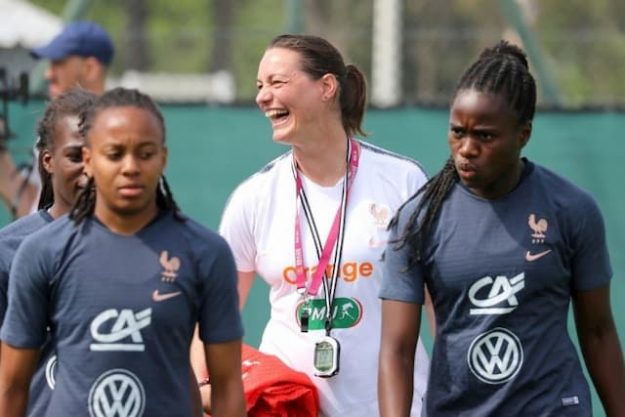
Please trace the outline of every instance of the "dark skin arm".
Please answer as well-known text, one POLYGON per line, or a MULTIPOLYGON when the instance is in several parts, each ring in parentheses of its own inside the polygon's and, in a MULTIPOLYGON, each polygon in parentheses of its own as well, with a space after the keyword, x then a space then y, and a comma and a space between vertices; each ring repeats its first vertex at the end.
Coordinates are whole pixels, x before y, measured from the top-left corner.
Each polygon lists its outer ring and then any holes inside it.
POLYGON ((625 417, 625 368, 623 354, 613 319, 610 301, 610 292, 609 285, 590 291, 577 291, 573 293, 573 305, 575 320, 579 341, 586 365, 608 417, 625 417))
POLYGON ((243 387, 241 372, 241 340, 224 343, 206 344, 205 347, 207 368, 211 379, 211 409, 213 417, 242 417, 246 416, 246 403, 244 398, 243 387))
POLYGON ((0 416, 7 417, 21 417, 25 416, 31 379, 36 367, 39 355, 39 349, 20 349, 14 348, 3 342, 1 348, 2 361, 0 363, 0 416))
MULTIPOLYGON (((206 374, 207 367, 204 357, 204 346, 199 337, 197 326, 191 346, 191 364, 196 375, 203 378, 206 374)), ((248 298, 256 273, 255 271, 245 272, 238 271, 238 290, 240 305, 240 311, 242 311, 248 298)), ((206 413, 211 413, 211 384, 206 384, 200 387, 202 406, 206 413)))
POLYGON ((414 360, 421 319, 421 305, 397 301, 382 300, 382 328, 379 360, 378 389, 379 404, 381 417, 409 417, 412 403, 414 370, 414 360))

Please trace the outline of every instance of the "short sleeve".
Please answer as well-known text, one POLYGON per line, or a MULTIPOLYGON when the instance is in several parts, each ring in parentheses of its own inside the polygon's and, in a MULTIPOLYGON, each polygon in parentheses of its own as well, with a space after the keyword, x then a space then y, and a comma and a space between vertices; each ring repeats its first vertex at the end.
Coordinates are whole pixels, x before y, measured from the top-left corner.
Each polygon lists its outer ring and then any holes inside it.
POLYGON ((53 262, 45 249, 36 239, 36 234, 26 239, 19 248, 12 263, 9 275, 8 296, 8 306, 0 334, 0 338, 8 344, 17 348, 38 348, 45 342, 47 334, 49 291, 49 281, 53 262))
POLYGON ((256 267, 256 247, 252 231, 252 222, 253 198, 251 193, 246 193, 245 189, 250 187, 248 181, 237 188, 230 198, 223 213, 219 231, 229 244, 236 263, 237 270, 243 272, 248 272, 255 271, 256 267))
POLYGON ((417 168, 410 172, 408 179, 408 186, 407 188, 408 194, 405 198, 406 200, 413 195, 427 182, 428 178, 426 173, 419 163, 415 162, 416 167, 417 168))
POLYGON ((600 210, 595 201, 589 197, 582 211, 583 216, 575 216, 577 221, 571 221, 575 228, 573 236, 574 251, 572 259, 572 265, 573 287, 578 290, 591 290, 607 284, 612 277, 612 273, 606 241, 605 226, 600 210))
POLYGON ((215 235, 215 244, 210 253, 202 257, 200 271, 202 282, 202 288, 199 323, 200 329, 200 338, 206 343, 221 343, 241 339, 243 335, 243 328, 239 310, 239 302, 237 288, 237 273, 233 257, 227 243, 220 237, 215 235))
POLYGON ((410 302, 418 304, 424 304, 424 278, 420 264, 408 267, 411 252, 414 251, 412 245, 395 243, 403 230, 405 226, 405 219, 410 209, 410 205, 404 208, 399 214, 400 218, 398 223, 391 228, 387 246, 385 250, 382 271, 382 278, 379 297, 383 299, 410 302))

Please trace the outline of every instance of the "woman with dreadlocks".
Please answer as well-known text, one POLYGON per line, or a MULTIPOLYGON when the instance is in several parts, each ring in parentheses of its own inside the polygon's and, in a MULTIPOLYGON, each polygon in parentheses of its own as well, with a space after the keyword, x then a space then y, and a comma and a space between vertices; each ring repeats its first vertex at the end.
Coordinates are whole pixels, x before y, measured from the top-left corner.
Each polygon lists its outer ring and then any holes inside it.
POLYGON ((380 296, 383 300, 383 322, 379 376, 380 411, 382 416, 408 416, 411 400, 413 353, 419 328, 425 286, 430 292, 436 315, 436 333, 424 409, 427 416, 590 416, 592 412, 589 389, 573 344, 567 331, 567 311, 572 299, 578 336, 585 361, 609 417, 625 415, 625 366, 610 307, 609 284, 612 273, 607 251, 603 218, 593 198, 566 179, 520 156, 531 135, 537 91, 523 50, 503 41, 485 50, 460 79, 451 103, 448 139, 451 155, 444 168, 405 204, 391 224, 391 240, 385 254, 384 276, 380 296))
POLYGON ((56 385, 45 416, 73 415, 180 416, 199 415, 196 387, 190 374, 189 349, 194 328, 197 323, 213 385, 214 416, 241 416, 245 414, 240 367, 240 343, 242 328, 239 312, 234 261, 225 240, 180 213, 163 175, 167 158, 164 121, 159 109, 149 97, 135 90, 118 88, 101 95, 87 114, 82 127, 86 143, 83 151, 84 169, 89 179, 69 217, 60 219, 27 238, 18 250, 10 273, 9 304, 2 331, 2 360, 0 364, 0 416, 24 416, 29 381, 48 327, 58 355, 56 385))
MULTIPOLYGON (((0 230, 0 327, 7 307, 7 293, 9 277, 9 268, 18 247, 26 237, 69 211, 79 192, 85 186, 85 177, 83 176, 82 147, 84 143, 79 127, 81 116, 95 101, 96 95, 80 89, 75 89, 63 94, 48 104, 38 125, 37 131, 39 139, 37 143, 39 170, 42 186, 39 202, 39 211, 28 216, 19 219, 0 230)), ((54 382, 53 378, 56 359, 48 339, 42 349, 29 394, 28 416, 40 416, 47 405, 54 382)))

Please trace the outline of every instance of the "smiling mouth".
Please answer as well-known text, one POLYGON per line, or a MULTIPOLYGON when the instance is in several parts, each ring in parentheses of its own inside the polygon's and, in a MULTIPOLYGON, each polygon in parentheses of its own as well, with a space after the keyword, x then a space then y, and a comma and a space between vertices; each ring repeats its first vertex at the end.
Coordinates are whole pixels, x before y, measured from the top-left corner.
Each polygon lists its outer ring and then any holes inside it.
POLYGON ((271 120, 272 124, 278 124, 283 122, 287 119, 290 114, 288 110, 280 109, 273 109, 265 112, 265 116, 271 120))

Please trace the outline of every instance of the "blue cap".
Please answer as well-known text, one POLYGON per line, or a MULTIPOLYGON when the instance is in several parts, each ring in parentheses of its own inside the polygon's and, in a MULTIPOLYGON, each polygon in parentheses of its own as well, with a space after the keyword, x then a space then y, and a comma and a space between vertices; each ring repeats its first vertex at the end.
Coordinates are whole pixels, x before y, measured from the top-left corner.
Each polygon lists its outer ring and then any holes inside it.
POLYGON ((108 65, 112 60, 114 53, 114 46, 107 32, 100 26, 95 23, 86 21, 79 21, 70 23, 64 27, 63 31, 59 34, 47 45, 39 48, 35 48, 31 50, 31 55, 38 59, 42 58, 54 60, 60 60, 72 55, 77 55, 83 57, 94 57, 104 65, 108 65))

